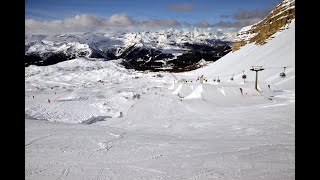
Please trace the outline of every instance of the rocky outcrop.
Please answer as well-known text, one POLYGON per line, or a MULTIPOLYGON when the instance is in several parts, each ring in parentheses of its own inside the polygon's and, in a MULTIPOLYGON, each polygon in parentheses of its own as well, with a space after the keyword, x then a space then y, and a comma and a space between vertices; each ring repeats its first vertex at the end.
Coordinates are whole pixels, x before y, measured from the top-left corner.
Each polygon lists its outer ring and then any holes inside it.
POLYGON ((237 38, 233 41, 232 46, 232 51, 235 51, 239 49, 243 46, 249 43, 263 44, 266 43, 267 39, 269 38, 275 33, 288 24, 294 19, 295 19, 295 0, 284 0, 278 5, 277 5, 275 9, 261 21, 253 25, 242 28, 237 35, 237 38))

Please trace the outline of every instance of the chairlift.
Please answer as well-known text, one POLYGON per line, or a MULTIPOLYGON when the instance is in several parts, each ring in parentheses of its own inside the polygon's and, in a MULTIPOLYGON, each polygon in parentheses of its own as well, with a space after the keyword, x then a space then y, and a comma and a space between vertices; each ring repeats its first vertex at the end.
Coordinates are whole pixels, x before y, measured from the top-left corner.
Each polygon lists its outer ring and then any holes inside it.
POLYGON ((233 81, 234 80, 233 76, 234 78, 234 74, 233 74, 230 80, 233 81))
POLYGON ((248 77, 244 74, 244 70, 243 72, 242 79, 244 79, 244 80, 248 77))
POLYGON ((285 71, 286 67, 282 67, 284 68, 284 71, 279 74, 281 78, 285 78, 286 76, 285 71))

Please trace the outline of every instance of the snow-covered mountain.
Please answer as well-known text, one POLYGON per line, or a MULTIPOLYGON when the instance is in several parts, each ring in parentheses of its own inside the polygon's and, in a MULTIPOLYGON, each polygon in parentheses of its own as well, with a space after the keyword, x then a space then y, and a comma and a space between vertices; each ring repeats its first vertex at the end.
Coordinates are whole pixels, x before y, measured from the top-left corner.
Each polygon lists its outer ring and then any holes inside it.
POLYGON ((182 29, 183 30, 174 29, 170 29, 154 31, 123 33, 117 33, 101 34, 97 33, 71 34, 47 35, 26 35, 25 40, 25 65, 28 66, 32 64, 37 65, 51 65, 63 61, 81 57, 85 57, 111 59, 124 59, 123 64, 128 68, 133 68, 139 70, 153 70, 157 71, 165 69, 175 71, 182 71, 198 68, 194 65, 203 59, 207 61, 215 61, 230 51, 230 41, 235 37, 235 33, 231 30, 223 31, 209 28, 205 29, 196 28, 192 30, 182 29))

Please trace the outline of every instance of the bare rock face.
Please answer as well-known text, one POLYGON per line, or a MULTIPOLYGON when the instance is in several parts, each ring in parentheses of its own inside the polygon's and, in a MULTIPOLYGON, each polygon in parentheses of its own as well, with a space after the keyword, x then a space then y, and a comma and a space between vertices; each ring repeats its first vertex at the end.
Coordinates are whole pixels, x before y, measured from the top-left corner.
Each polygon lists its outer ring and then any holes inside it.
POLYGON ((232 51, 235 51, 239 49, 243 46, 249 43, 264 44, 268 38, 291 22, 295 17, 295 0, 283 0, 271 13, 262 20, 259 22, 253 25, 242 28, 237 34, 238 38, 235 39, 232 44, 232 51))

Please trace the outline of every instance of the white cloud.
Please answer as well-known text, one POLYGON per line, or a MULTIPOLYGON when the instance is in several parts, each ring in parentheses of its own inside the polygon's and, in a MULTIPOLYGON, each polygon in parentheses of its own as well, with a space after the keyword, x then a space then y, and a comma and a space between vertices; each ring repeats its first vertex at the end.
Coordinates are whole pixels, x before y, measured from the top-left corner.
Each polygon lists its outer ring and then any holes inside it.
MULTIPOLYGON (((271 12, 272 7, 268 7, 270 8, 263 9, 245 10, 237 10, 232 16, 235 21, 221 21, 215 24, 213 24, 213 26, 220 27, 224 27, 226 28, 231 27, 240 28, 257 23, 258 22, 266 16, 267 16, 269 12, 271 12)), ((231 17, 231 15, 222 15, 219 17, 231 17)))
POLYGON ((257 19, 244 20, 233 22, 227 22, 221 21, 215 24, 210 24, 205 21, 200 21, 196 23, 190 23, 185 21, 181 22, 174 19, 159 19, 135 20, 128 15, 123 13, 124 14, 114 14, 108 17, 103 18, 88 14, 82 14, 60 20, 51 20, 43 21, 45 20, 25 19, 25 29, 26 34, 51 34, 72 33, 95 32, 127 32, 133 30, 145 30, 167 28, 172 28, 183 27, 187 28, 198 27, 202 28, 215 27, 221 27, 225 28, 236 27, 242 27, 245 25, 252 24, 259 20, 257 19))
POLYGON ((92 15, 84 14, 80 14, 82 15, 77 15, 73 17, 64 19, 65 20, 58 20, 42 21, 38 20, 30 19, 25 20, 25 25, 26 33, 36 34, 39 33, 48 34, 55 33, 76 32, 82 32, 91 31, 99 27, 103 26, 103 21, 102 19, 92 15))
POLYGON ((133 26, 135 22, 134 23, 133 19, 126 14, 115 14, 111 16, 105 20, 105 24, 106 26, 117 27, 124 27, 133 26))
POLYGON ((131 28, 149 28, 172 27, 176 27, 182 25, 177 20, 173 19, 152 19, 141 21, 136 21, 131 17, 124 13, 122 14, 114 14, 109 17, 103 18, 88 14, 82 14, 60 20, 50 20, 44 21, 32 19, 25 19, 25 26, 26 34, 48 34, 69 33, 86 32, 90 31, 91 32, 117 30, 121 30, 125 31, 131 28))
POLYGON ((215 27, 232 28, 241 28, 247 26, 252 25, 260 21, 262 19, 257 18, 253 18, 251 19, 247 19, 236 21, 231 22, 229 21, 219 21, 218 23, 211 25, 215 27))

